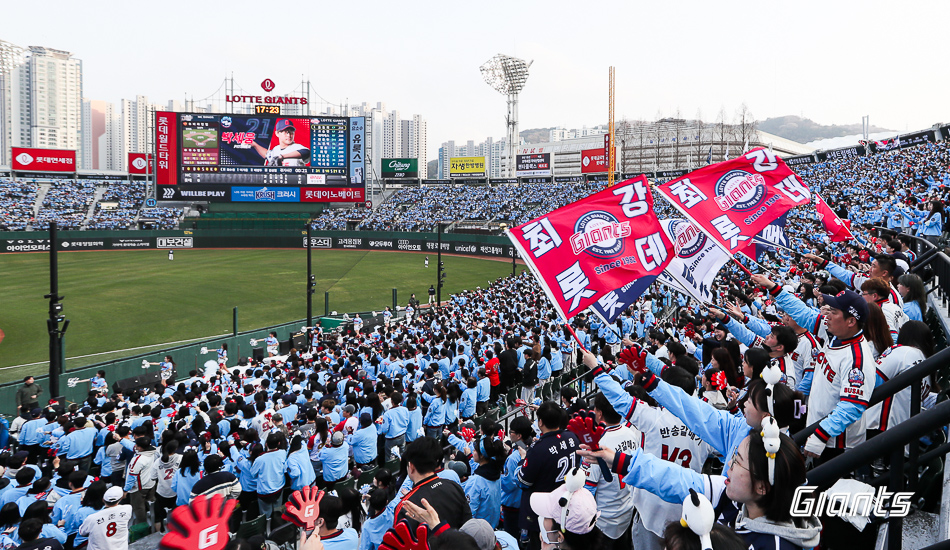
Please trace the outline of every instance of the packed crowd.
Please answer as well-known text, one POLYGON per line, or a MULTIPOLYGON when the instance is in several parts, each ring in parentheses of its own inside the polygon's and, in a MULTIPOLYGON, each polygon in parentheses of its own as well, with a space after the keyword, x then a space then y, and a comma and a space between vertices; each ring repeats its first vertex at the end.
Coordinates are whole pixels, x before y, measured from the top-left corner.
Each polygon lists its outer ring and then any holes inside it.
POLYGON ((142 208, 144 201, 144 188, 142 183, 131 183, 124 181, 69 180, 52 180, 35 217, 34 211, 41 183, 11 180, 4 178, 0 180, 0 205, 4 214, 0 221, 0 230, 11 231, 22 231, 31 227, 35 230, 45 230, 51 221, 56 221, 61 229, 88 229, 111 230, 136 229, 136 216, 150 220, 155 229, 175 229, 183 214, 183 209, 166 207, 142 208), (97 189, 105 187, 103 196, 96 202, 92 215, 87 216, 95 198, 97 189), (103 203, 118 203, 116 208, 103 208, 103 203))
MULTIPOLYGON (((224 345, 204 370, 177 374, 173 356, 162 361, 163 383, 126 396, 109 388, 104 372, 89 380, 89 399, 77 404, 45 403, 41 389, 29 378, 16 397, 21 414, 9 427, 19 446, 0 456, 0 548, 121 548, 131 525, 146 523, 161 531, 169 510, 213 494, 240 502, 229 529, 262 516, 277 527, 286 501, 298 489, 313 486, 326 490, 315 532, 327 550, 514 549, 671 548, 813 549, 832 528, 815 515, 791 516, 794 491, 806 483, 806 463, 822 464, 911 418, 910 388, 879 405, 867 406, 873 389, 936 353, 923 281, 909 270, 917 256, 903 229, 922 233, 935 224, 943 233, 947 148, 940 144, 892 153, 889 159, 834 161, 855 180, 819 165, 802 171, 805 181, 854 222, 855 241, 829 243, 811 208, 790 213, 786 231, 789 244, 758 258, 750 277, 730 263, 715 280, 712 303, 700 303, 657 284, 613 324, 581 314, 565 326, 530 275, 524 273, 456 296, 435 310, 411 301, 400 323, 387 311, 383 325, 366 330, 358 316, 347 334, 314 332, 309 346, 280 357, 275 334, 265 342, 269 358, 233 360, 224 345), (874 234, 856 221, 872 207, 907 216, 887 234, 874 234), (520 413, 503 429, 492 412, 500 397, 515 395, 520 413), (817 422, 819 426, 801 447, 787 435, 817 422), (560 392, 547 401, 537 390, 558 379, 560 392), (109 527, 98 520, 107 513, 120 518, 109 527)), ((929 408, 949 389, 926 377, 919 398, 929 408)), ((234 538, 228 548, 261 548, 261 539, 234 538)))
MULTIPOLYGON (((856 223, 878 225, 930 238, 936 242, 944 229, 929 215, 931 206, 924 199, 932 194, 945 200, 950 190, 950 142, 943 141, 904 149, 898 149, 869 156, 841 158, 813 164, 797 165, 794 170, 810 188, 823 195, 824 200, 835 208, 842 218, 849 218, 856 223)), ((541 214, 579 199, 604 187, 603 183, 555 183, 510 185, 491 187, 449 186, 406 188, 398 191, 369 216, 363 209, 329 209, 313 221, 314 230, 345 229, 346 221, 362 220, 357 229, 389 231, 432 231, 436 223, 469 220, 501 220, 521 224, 541 214)), ((662 197, 655 197, 660 218, 675 216, 674 211, 662 197)), ((790 217, 818 221, 814 209, 797 209, 790 217)))
POLYGON ((564 183, 532 184, 525 183, 517 185, 504 185, 495 187, 459 185, 405 188, 398 191, 377 209, 369 214, 357 209, 327 210, 313 221, 314 229, 344 229, 346 220, 362 220, 357 229, 380 231, 432 231, 437 223, 472 220, 503 220, 517 224, 523 223, 541 214, 577 200, 604 187, 606 183, 564 183))
POLYGON ((10 231, 25 230, 34 220, 34 210, 38 187, 35 183, 21 182, 15 182, 0 178, 0 206, 4 213, 0 221, 0 230, 10 231))
POLYGON ((95 211, 88 224, 89 229, 132 229, 136 227, 134 221, 144 201, 144 186, 140 183, 132 183, 121 181, 110 182, 102 197, 96 206, 95 211), (103 209, 103 203, 116 203, 115 208, 103 209))
POLYGON ((96 194, 97 182, 86 180, 71 181, 61 180, 53 183, 47 191, 33 225, 45 227, 52 221, 56 221, 61 229, 79 229, 84 221, 96 194))
POLYGON ((142 208, 140 215, 140 219, 148 221, 152 229, 177 229, 178 223, 182 218, 184 212, 182 208, 159 207, 152 207, 150 208, 142 208))
MULTIPOLYGON (((439 309, 423 309, 411 301, 402 322, 385 313, 383 325, 365 330, 358 316, 347 334, 314 334, 308 347, 279 357, 275 334, 264 341, 269 358, 233 361, 223 345, 216 360, 174 382, 174 357, 160 363, 164 382, 129 396, 110 390, 103 371, 90 380, 89 398, 80 404, 40 406, 42 390, 29 378, 16 399, 22 413, 9 428, 19 441, 18 452, 0 456, 6 471, 0 483, 0 547, 13 548, 34 536, 73 548, 106 548, 96 520, 105 512, 125 514, 114 532, 125 538, 130 524, 151 523, 159 531, 170 509, 216 494, 239 501, 230 529, 261 516, 279 525, 284 502, 299 488, 314 486, 325 490, 316 531, 324 547, 347 549, 399 548, 391 539, 424 523, 431 548, 647 548, 690 548, 708 536, 713 548, 812 548, 820 542, 822 525, 817 517, 791 517, 793 489, 805 483, 806 459, 823 462, 910 418, 910 389, 900 393, 885 407, 866 407, 873 388, 935 353, 929 327, 905 312, 912 301, 927 314, 919 277, 898 272, 897 260, 912 261, 905 251, 887 252, 896 243, 880 239, 866 252, 876 255, 866 276, 816 255, 797 256, 779 278, 725 270, 714 288, 718 307, 692 302, 668 288, 654 286, 613 325, 581 314, 566 328, 529 274, 501 279, 486 288, 460 293, 439 309), (503 430, 490 413, 498 398, 515 391, 522 412, 503 430), (582 394, 566 383, 553 400, 541 401, 536 390, 562 373, 583 375, 582 394), (820 426, 801 449, 787 434, 820 419, 820 426), (673 319, 656 320, 664 304, 676 308, 673 319)), ((929 380, 922 395, 924 407, 933 405, 940 389, 929 380)), ((258 548, 262 542, 235 538, 229 548, 258 548)))

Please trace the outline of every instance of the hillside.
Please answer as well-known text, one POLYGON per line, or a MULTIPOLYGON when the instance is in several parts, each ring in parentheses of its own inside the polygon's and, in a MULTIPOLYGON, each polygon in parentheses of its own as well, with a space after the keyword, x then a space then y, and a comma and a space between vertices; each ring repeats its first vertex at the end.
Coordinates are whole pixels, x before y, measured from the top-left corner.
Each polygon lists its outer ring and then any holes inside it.
MULTIPOLYGON (((861 134, 863 129, 861 123, 842 125, 821 125, 809 119, 796 116, 789 115, 787 116, 769 118, 758 122, 756 126, 759 130, 801 143, 807 143, 818 140, 861 134)), ((871 126, 870 132, 889 132, 886 128, 871 126)))

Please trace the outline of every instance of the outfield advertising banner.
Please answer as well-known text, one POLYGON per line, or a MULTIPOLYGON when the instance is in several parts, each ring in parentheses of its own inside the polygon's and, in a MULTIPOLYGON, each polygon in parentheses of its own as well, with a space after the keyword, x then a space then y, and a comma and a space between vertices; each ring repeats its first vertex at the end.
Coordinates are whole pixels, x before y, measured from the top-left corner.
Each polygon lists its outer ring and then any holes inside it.
MULTIPOLYGON (((598 149, 590 149, 581 151, 581 173, 585 174, 592 173, 603 173, 607 172, 607 159, 605 153, 605 149, 600 148, 598 149)), ((616 160, 616 153, 614 157, 616 160)))
POLYGON ((818 152, 816 156, 819 161, 834 160, 841 160, 860 157, 866 155, 866 149, 862 144, 854 146, 818 152))
POLYGON ((806 155, 802 155, 783 158, 788 166, 792 166, 805 165, 816 163, 815 156, 816 155, 810 154, 806 155))
POLYGON ((305 188, 301 189, 300 202, 363 202, 365 198, 364 188, 337 188, 305 188))
POLYGON ((154 158, 152 154, 140 153, 128 153, 128 173, 134 175, 146 175, 154 172, 154 158))
POLYGON ((450 158, 450 178, 482 178, 486 177, 486 165, 484 156, 478 157, 454 157, 450 158))
POLYGON ((366 201, 363 187, 340 188, 334 187, 266 187, 207 185, 158 185, 156 191, 156 198, 161 201, 229 202, 362 202, 366 201))
POLYGON ((414 158, 383 158, 381 162, 381 178, 386 179, 418 178, 418 159, 414 158))
POLYGON ((178 159, 178 149, 177 145, 178 127, 177 113, 158 111, 156 115, 156 153, 157 159, 155 184, 160 185, 177 185, 178 159))
POLYGON ((17 172, 22 171, 51 172, 73 173, 77 171, 76 156, 76 151, 72 150, 46 149, 12 147, 12 169, 17 172))
POLYGON ((926 130, 907 134, 903 134, 899 136, 901 147, 906 147, 915 146, 927 143, 934 143, 936 140, 936 134, 934 130, 926 130))
POLYGON ((299 188, 275 187, 276 188, 260 187, 245 187, 233 186, 231 189, 231 202, 300 202, 299 192, 299 188))
POLYGON ((551 153, 541 153, 539 154, 520 154, 516 156, 516 174, 518 177, 529 176, 549 176, 552 174, 551 163, 551 153))

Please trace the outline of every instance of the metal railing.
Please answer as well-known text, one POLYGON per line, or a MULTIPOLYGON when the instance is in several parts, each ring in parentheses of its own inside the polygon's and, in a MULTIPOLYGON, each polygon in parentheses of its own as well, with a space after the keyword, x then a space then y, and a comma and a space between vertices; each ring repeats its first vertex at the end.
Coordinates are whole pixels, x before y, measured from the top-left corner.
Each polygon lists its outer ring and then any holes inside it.
MULTIPOLYGON (((920 465, 944 459, 950 448, 950 443, 937 444, 921 456, 919 442, 921 438, 950 425, 950 401, 945 400, 928 410, 921 412, 921 392, 924 379, 947 369, 950 364, 950 346, 903 373, 882 384, 875 389, 869 402, 870 407, 907 389, 911 391, 910 419, 888 429, 875 437, 808 472, 808 483, 823 488, 829 487, 837 480, 861 469, 868 469, 874 461, 880 458, 890 458, 889 472, 869 481, 870 485, 885 485, 890 492, 902 491, 905 487, 916 492, 920 487, 920 465), (910 449, 905 459, 905 447, 910 449)), ((928 266, 934 274, 925 278, 925 283, 940 292, 929 297, 932 307, 938 302, 946 309, 950 295, 950 258, 929 241, 914 237, 914 248, 919 257, 911 266, 910 273, 922 273, 928 266)), ((888 517, 888 550, 898 550, 902 548, 903 517, 888 517)), ((818 426, 817 421, 792 436, 801 446, 818 426)), ((947 321, 940 312, 935 312, 935 317, 946 338, 950 336, 947 321)), ((941 392, 949 392, 950 388, 942 388, 941 392)))

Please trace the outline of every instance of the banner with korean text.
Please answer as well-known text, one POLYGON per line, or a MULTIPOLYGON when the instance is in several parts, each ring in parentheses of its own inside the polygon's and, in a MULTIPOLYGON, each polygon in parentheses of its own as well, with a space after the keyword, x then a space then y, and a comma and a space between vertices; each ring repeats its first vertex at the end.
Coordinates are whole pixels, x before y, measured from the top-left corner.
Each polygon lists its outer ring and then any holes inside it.
POLYGON ((72 150, 47 149, 12 147, 12 170, 19 171, 55 172, 73 173, 77 171, 76 156, 76 151, 72 150))
POLYGON ((653 210, 654 203, 646 178, 640 178, 626 181, 565 206, 510 230, 507 234, 564 320, 569 320, 608 294, 640 280, 644 290, 667 265, 672 257, 673 245, 665 234, 653 210))
POLYGON ((753 238, 779 217, 793 207, 811 202, 811 192, 780 158, 765 148, 757 148, 740 157, 701 168, 682 177, 656 187, 657 192, 661 194, 690 221, 722 246, 724 250, 733 255, 749 247, 753 242, 753 238))

